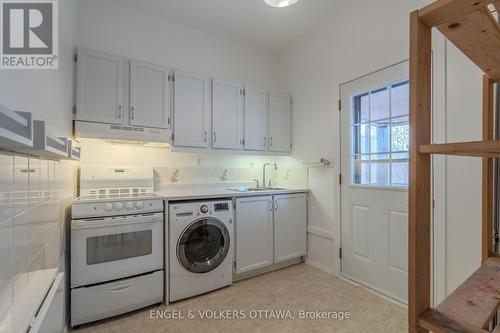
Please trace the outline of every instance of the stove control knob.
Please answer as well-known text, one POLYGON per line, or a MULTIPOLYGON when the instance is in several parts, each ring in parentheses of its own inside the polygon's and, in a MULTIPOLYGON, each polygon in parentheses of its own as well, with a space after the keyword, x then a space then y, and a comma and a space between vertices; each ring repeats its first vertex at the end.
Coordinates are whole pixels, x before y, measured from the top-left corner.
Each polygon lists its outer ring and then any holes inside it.
POLYGON ((209 210, 208 206, 206 205, 202 205, 200 209, 202 213, 206 214, 209 210))
POLYGON ((117 211, 121 211, 123 208, 123 204, 119 202, 115 203, 114 207, 117 211))
POLYGON ((133 202, 126 202, 125 205, 125 209, 127 210, 131 210, 135 207, 134 206, 133 202))
POLYGON ((105 203, 103 209, 104 207, 104 211, 108 212, 112 210, 113 208, 112 204, 108 203, 105 203))
POLYGON ((135 204, 136 208, 139 209, 143 209, 144 207, 144 203, 141 201, 137 201, 135 204))

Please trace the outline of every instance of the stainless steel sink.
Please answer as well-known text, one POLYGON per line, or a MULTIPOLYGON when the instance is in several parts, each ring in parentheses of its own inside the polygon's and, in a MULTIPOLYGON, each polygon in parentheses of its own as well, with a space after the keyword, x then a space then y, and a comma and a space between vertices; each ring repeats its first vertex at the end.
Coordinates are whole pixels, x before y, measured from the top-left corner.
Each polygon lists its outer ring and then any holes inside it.
POLYGON ((271 191, 286 190, 283 188, 265 187, 256 187, 252 188, 230 188, 226 190, 237 192, 254 192, 271 191))

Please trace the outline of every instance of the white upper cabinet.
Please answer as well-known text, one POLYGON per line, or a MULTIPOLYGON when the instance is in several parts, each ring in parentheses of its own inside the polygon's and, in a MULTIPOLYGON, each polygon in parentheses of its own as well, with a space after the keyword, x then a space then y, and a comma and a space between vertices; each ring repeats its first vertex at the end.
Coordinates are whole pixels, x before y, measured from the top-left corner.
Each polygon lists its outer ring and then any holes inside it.
POLYGON ((174 146, 179 147, 207 148, 209 144, 209 119, 210 115, 209 108, 210 104, 209 85, 210 80, 208 78, 178 71, 174 72, 174 94, 173 115, 174 127, 173 131, 174 139, 174 146))
POLYGON ((161 66, 153 65, 135 61, 130 61, 130 103, 129 116, 131 125, 166 129, 170 127, 170 99, 169 80, 170 70, 161 66))
POLYGON ((243 148, 244 104, 243 92, 244 86, 240 83, 216 80, 212 80, 212 147, 218 149, 232 149, 237 150, 243 148))
POLYGON ((288 153, 292 151, 292 105, 291 96, 281 93, 269 92, 269 151, 274 152, 281 152, 288 153))
POLYGON ((305 192, 296 194, 274 195, 274 252, 275 250, 274 262, 277 263, 302 256, 306 255, 307 239, 307 201, 305 192))
POLYGON ((84 49, 79 49, 78 54, 77 77, 77 96, 76 119, 86 121, 116 124, 121 124, 123 120, 123 96, 125 59, 118 57, 84 49))
POLYGON ((256 88, 250 86, 246 86, 245 91, 245 122, 244 129, 245 135, 244 142, 246 150, 262 151, 266 150, 268 138, 267 139, 268 119, 268 95, 266 90, 256 88))

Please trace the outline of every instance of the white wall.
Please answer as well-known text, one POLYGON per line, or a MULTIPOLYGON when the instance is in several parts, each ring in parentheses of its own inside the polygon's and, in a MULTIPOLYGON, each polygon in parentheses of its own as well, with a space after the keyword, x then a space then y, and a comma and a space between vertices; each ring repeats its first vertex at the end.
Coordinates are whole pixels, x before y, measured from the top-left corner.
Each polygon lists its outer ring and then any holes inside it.
POLYGON ((151 15, 152 11, 145 12, 122 4, 119 0, 86 0, 78 2, 78 45, 106 52, 120 55, 158 64, 174 66, 179 69, 222 79, 242 81, 265 88, 271 88, 275 87, 276 76, 274 58, 265 52, 261 51, 223 39, 196 29, 189 28, 169 21, 159 13, 156 17, 151 15))
POLYGON ((0 70, 0 103, 14 110, 32 112, 35 119, 48 120, 48 127, 56 136, 71 136, 72 130, 72 114, 74 90, 74 81, 73 76, 74 70, 73 51, 76 34, 76 0, 63 0, 59 2, 59 69, 55 70, 0 70))
MULTIPOLYGON (((401 1, 397 0, 371 1, 354 0, 347 2, 338 2, 338 10, 327 25, 297 42, 281 57, 278 65, 279 84, 287 86, 294 98, 294 156, 299 159, 310 160, 322 156, 332 159, 335 168, 328 170, 317 170, 310 174, 309 182, 313 199, 310 203, 310 228, 312 232, 309 236, 309 260, 320 267, 338 273, 339 263, 337 250, 339 246, 338 196, 339 113, 337 109, 340 84, 408 58, 409 40, 409 13, 431 2, 426 0, 401 1)), ((445 278, 446 292, 451 291, 477 264, 478 252, 477 233, 481 231, 472 221, 480 221, 480 172, 477 161, 460 161, 448 162, 446 182, 448 197, 440 197, 447 209, 447 220, 439 222, 446 225, 444 238, 446 261, 445 278)), ((449 105, 446 138, 452 141, 476 138, 480 130, 480 85, 477 69, 454 53, 448 56, 447 101, 449 105)))
POLYGON ((338 9, 328 24, 295 44, 281 58, 278 71, 280 83, 287 86, 294 99, 294 155, 299 159, 311 160, 323 156, 332 160, 335 167, 321 174, 321 181, 314 182, 310 181, 313 197, 310 207, 310 227, 319 229, 325 237, 309 235, 310 252, 309 260, 338 274, 338 259, 337 250, 339 246, 338 203, 337 193, 338 189, 339 119, 338 104, 340 84, 408 58, 409 13, 429 1, 400 1, 396 0, 368 1, 355 0, 347 2, 338 2, 338 9))

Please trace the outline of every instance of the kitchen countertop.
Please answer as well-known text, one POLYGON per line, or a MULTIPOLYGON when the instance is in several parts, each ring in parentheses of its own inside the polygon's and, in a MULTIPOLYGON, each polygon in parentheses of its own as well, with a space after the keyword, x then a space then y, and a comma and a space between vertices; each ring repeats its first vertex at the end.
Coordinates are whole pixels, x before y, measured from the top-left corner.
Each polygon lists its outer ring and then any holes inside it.
POLYGON ((278 194, 305 193, 309 192, 309 189, 301 188, 289 188, 281 190, 271 190, 252 192, 239 192, 221 188, 198 188, 194 189, 178 189, 162 190, 154 192, 157 195, 162 197, 166 200, 172 201, 175 200, 187 200, 200 199, 221 198, 244 197, 253 196, 260 196, 278 194))

